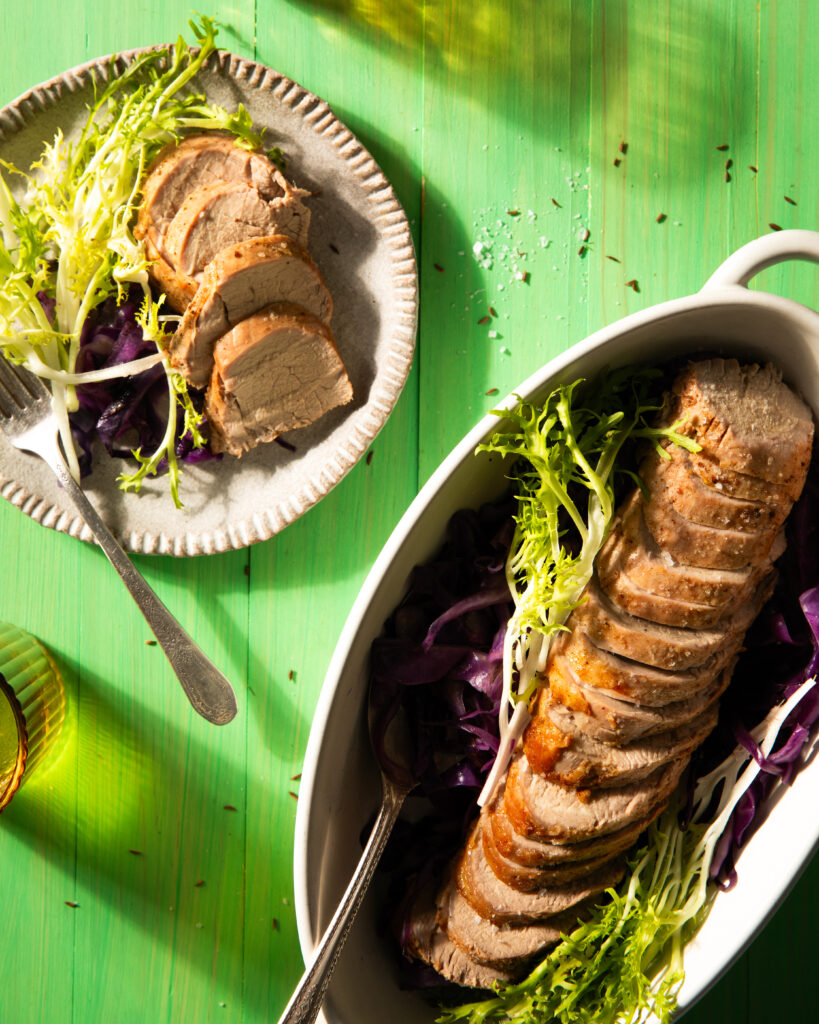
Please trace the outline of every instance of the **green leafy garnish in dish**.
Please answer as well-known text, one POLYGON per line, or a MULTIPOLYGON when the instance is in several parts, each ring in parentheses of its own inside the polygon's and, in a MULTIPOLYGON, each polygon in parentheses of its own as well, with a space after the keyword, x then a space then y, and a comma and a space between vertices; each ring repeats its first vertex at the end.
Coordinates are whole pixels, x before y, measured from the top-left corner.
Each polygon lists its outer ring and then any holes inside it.
POLYGON ((515 607, 507 627, 504 650, 504 691, 500 711, 500 751, 479 800, 482 805, 490 798, 507 765, 512 746, 529 720, 528 703, 541 682, 551 639, 563 626, 591 577, 594 560, 607 535, 615 510, 615 477, 619 471, 618 458, 625 444, 641 440, 663 451, 662 441, 697 450, 699 446, 672 427, 655 427, 651 422, 661 407, 657 392, 658 371, 630 367, 599 374, 593 386, 580 379, 551 391, 541 408, 522 402, 513 411, 503 412, 504 428, 478 449, 513 458, 510 474, 517 497, 516 527, 506 564, 506 576, 515 607))

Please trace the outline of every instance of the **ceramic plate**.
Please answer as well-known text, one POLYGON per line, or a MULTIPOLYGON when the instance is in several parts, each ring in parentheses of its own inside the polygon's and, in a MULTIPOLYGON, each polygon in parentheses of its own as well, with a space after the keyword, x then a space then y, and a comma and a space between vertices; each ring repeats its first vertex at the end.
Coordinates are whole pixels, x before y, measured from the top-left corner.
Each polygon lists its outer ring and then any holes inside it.
MULTIPOLYGON (((193 82, 212 101, 232 110, 242 102, 270 145, 278 145, 287 157, 287 177, 317 194, 311 200, 310 251, 335 299, 332 327, 356 394, 351 405, 331 411, 311 426, 287 435, 294 452, 274 443, 258 447, 242 458, 183 468, 181 490, 184 510, 176 510, 164 480, 148 480, 139 495, 121 493, 115 483, 122 464, 101 452, 84 485, 95 505, 127 549, 135 552, 192 555, 238 548, 273 536, 315 504, 355 465, 386 421, 406 381, 414 351, 417 302, 417 277, 413 246, 406 216, 390 185, 371 156, 324 102, 286 77, 258 63, 223 52, 215 54, 193 82)), ((0 157, 26 170, 59 128, 68 134, 84 122, 94 77, 108 79, 110 58, 102 58, 73 69, 28 92, 0 112, 0 157)), ((0 437, 0 494, 40 523, 90 541, 90 534, 42 461, 14 450, 0 437)), ((120 69, 142 50, 121 54, 114 65, 120 69)))
MULTIPOLYGON (((499 426, 496 416, 486 416, 439 466, 399 523, 373 567, 350 614, 331 661, 308 742, 297 809, 295 859, 296 910, 303 952, 307 960, 347 885, 361 852, 360 837, 377 806, 380 794, 379 776, 367 737, 365 707, 370 645, 403 595, 412 566, 428 561, 441 546, 449 517, 461 507, 475 507, 502 494, 508 486, 501 458, 474 451, 499 426)), ((775 362, 819 415, 819 314, 789 300, 740 287, 757 271, 781 259, 798 256, 819 261, 819 233, 791 231, 760 239, 734 254, 700 293, 644 310, 596 333, 534 374, 515 391, 526 400, 539 402, 556 386, 615 367, 645 361, 648 352, 659 362, 699 351, 719 352, 751 360, 775 362)), ((819 842, 819 765, 813 760, 782 795, 739 859, 739 883, 732 892, 717 895, 713 910, 685 956, 686 980, 679 999, 682 1010, 691 1006, 739 955, 785 896, 819 842)), ((420 995, 399 988, 395 948, 381 930, 384 895, 377 881, 351 931, 325 1000, 324 1015, 330 1024, 432 1024, 438 1014, 420 995)), ((810 966, 813 951, 807 948, 802 959, 791 964, 794 973, 810 966)), ((502 406, 513 408, 517 398, 511 394, 502 406)))

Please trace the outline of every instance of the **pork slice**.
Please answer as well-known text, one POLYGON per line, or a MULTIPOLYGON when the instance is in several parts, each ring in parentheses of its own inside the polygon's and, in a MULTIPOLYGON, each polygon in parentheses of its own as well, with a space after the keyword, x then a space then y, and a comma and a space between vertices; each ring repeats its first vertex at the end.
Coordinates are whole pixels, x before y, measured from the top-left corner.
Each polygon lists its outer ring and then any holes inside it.
POLYGON ((593 643, 622 657, 671 671, 682 671, 703 663, 728 644, 743 636, 772 590, 776 574, 772 569, 758 585, 754 595, 734 612, 723 617, 717 625, 709 629, 688 629, 660 624, 630 615, 615 605, 603 592, 594 579, 587 587, 583 601, 572 613, 567 624, 572 629, 581 628, 593 643))
POLYGON ((621 829, 583 840, 570 841, 545 839, 530 835, 525 831, 518 831, 507 813, 506 804, 506 787, 504 783, 492 804, 485 812, 484 827, 490 832, 493 843, 502 856, 524 867, 550 871, 583 865, 583 871, 590 870, 593 862, 619 854, 629 848, 660 811, 660 805, 650 810, 644 817, 625 825, 621 829))
POLYGON ((653 706, 617 699, 604 691, 581 683, 565 660, 555 659, 549 670, 549 686, 544 689, 551 719, 565 733, 575 736, 585 734, 602 742, 624 745, 640 739, 681 727, 703 714, 710 705, 719 698, 730 683, 731 671, 725 670, 716 676, 712 683, 687 699, 682 699, 659 706, 653 706))
POLYGON ((696 471, 690 454, 684 449, 672 445, 666 450, 667 459, 653 454, 644 460, 640 468, 640 477, 650 493, 652 501, 667 503, 685 520, 713 528, 752 532, 772 529, 777 533, 792 506, 790 499, 778 501, 764 500, 750 500, 732 496, 723 490, 707 484, 696 471))
POLYGON ((782 380, 780 372, 770 365, 740 364, 737 360, 717 358, 690 364, 674 381, 672 391, 675 400, 671 410, 671 420, 681 420, 680 431, 693 439, 725 468, 784 486, 797 498, 801 491, 809 462, 813 435, 813 419, 810 410, 782 380))
POLYGON ((288 196, 301 197, 308 195, 306 191, 290 185, 275 165, 262 153, 248 150, 238 145, 234 137, 224 133, 210 132, 190 135, 178 143, 169 144, 161 151, 148 168, 142 192, 142 200, 134 233, 138 239, 149 239, 160 251, 168 227, 187 196, 200 188, 220 183, 243 183, 254 188, 265 200, 270 201, 288 196))
POLYGON ((580 790, 549 781, 533 771, 524 754, 519 751, 511 762, 506 781, 504 804, 509 821, 518 833, 531 837, 569 843, 615 832, 648 816, 657 809, 665 806, 688 763, 686 756, 657 769, 646 778, 620 787, 580 790))
POLYGON ((640 737, 626 744, 619 745, 596 738, 583 731, 571 735, 559 729, 550 715, 549 694, 542 691, 538 696, 534 716, 523 736, 523 750, 533 771, 554 782, 579 788, 620 786, 645 778, 659 767, 679 758, 689 756, 705 739, 717 724, 718 710, 715 702, 689 722, 666 731, 640 737), (555 743, 555 733, 561 738, 555 743))
POLYGON ((444 978, 458 985, 476 989, 491 989, 496 982, 511 982, 519 976, 520 971, 492 968, 477 963, 452 941, 438 923, 434 895, 431 891, 422 893, 412 909, 408 933, 405 944, 405 951, 408 956, 428 964, 444 978))
POLYGON ((206 387, 212 373, 214 343, 241 320, 276 302, 286 302, 297 306, 329 326, 332 313, 332 299, 319 270, 304 249, 290 239, 279 236, 247 239, 218 253, 206 268, 201 285, 189 305, 171 342, 170 351, 173 364, 194 387, 206 387))
POLYGON ((537 891, 523 892, 506 884, 497 877, 484 854, 480 820, 475 823, 466 846, 459 859, 455 875, 456 885, 467 902, 479 915, 495 924, 526 924, 545 920, 566 912, 616 884, 623 876, 624 866, 621 860, 613 860, 578 879, 561 885, 545 885, 537 891))
MULTIPOLYGON (((681 602, 694 606, 687 614, 695 616, 703 605, 710 605, 722 609, 744 603, 756 588, 762 575, 767 571, 767 566, 751 566, 738 570, 714 569, 680 564, 666 552, 660 549, 645 526, 643 518, 643 505, 639 493, 635 492, 618 511, 609 535, 595 561, 595 568, 602 589, 613 596, 618 592, 625 593, 631 588, 637 588, 672 602, 681 602), (628 581, 620 585, 618 579, 624 575, 628 581)), ((770 552, 769 559, 773 562, 784 550, 784 535, 780 532, 770 552)))
POLYGON ((688 628, 710 628, 720 620, 724 613, 724 607, 682 600, 651 592, 638 585, 623 571, 598 578, 599 585, 612 602, 634 617, 646 619, 657 623, 688 628))
POLYGON ((483 854, 496 877, 509 886, 521 892, 532 892, 550 886, 560 886, 584 877, 616 858, 621 851, 605 852, 587 860, 571 861, 555 867, 534 867, 525 865, 504 855, 499 849, 494 836, 495 826, 486 812, 482 817, 481 839, 483 854))
POLYGON ((296 241, 302 248, 306 248, 310 214, 300 197, 290 196, 267 201, 252 187, 246 184, 217 182, 189 194, 183 202, 168 228, 160 251, 177 273, 200 284, 205 267, 219 252, 248 238, 283 235, 296 241))
POLYGON ((775 505, 790 505, 798 497, 793 486, 789 487, 737 472, 721 465, 718 460, 705 450, 694 453, 687 453, 691 469, 705 485, 737 499, 766 502, 775 505))
POLYGON ((310 424, 334 407, 345 404, 352 399, 352 388, 329 327, 298 307, 285 303, 276 303, 236 324, 214 347, 214 367, 205 402, 205 413, 210 424, 212 449, 240 456, 256 444, 274 439, 281 433, 310 424))
POLYGON ((682 517, 669 502, 661 500, 661 494, 643 503, 643 517, 647 528, 659 548, 678 563, 716 569, 741 569, 747 566, 758 566, 770 563, 770 554, 778 533, 775 523, 754 532, 715 528, 692 522, 682 517))
POLYGON ((627 574, 623 573, 611 580, 602 588, 612 602, 634 617, 644 619, 661 624, 693 629, 706 629, 716 626, 724 614, 724 608, 717 606, 682 600, 654 593, 638 585, 627 574))
POLYGON ((562 674, 589 687, 601 690, 606 694, 621 701, 657 707, 688 699, 713 686, 714 679, 726 669, 732 669, 740 643, 738 638, 721 648, 702 664, 690 669, 676 672, 660 669, 621 657, 595 645, 580 628, 558 638, 552 649, 553 661, 559 658, 567 663, 562 674))
POLYGON ((479 915, 465 899, 453 881, 444 888, 437 901, 438 922, 453 942, 474 962, 503 970, 522 970, 535 955, 557 944, 565 933, 572 931, 578 923, 585 907, 580 906, 540 922, 525 924, 495 924, 479 915))

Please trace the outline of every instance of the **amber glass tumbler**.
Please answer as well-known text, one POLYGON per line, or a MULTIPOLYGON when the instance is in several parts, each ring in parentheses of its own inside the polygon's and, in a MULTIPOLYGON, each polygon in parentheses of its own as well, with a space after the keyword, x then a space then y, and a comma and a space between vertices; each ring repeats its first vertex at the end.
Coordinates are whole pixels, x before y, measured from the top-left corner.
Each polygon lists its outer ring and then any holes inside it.
POLYGON ((6 806, 23 781, 29 778, 37 766, 54 747, 65 717, 65 695, 59 672, 47 650, 34 636, 10 624, 0 622, 0 811, 6 806))

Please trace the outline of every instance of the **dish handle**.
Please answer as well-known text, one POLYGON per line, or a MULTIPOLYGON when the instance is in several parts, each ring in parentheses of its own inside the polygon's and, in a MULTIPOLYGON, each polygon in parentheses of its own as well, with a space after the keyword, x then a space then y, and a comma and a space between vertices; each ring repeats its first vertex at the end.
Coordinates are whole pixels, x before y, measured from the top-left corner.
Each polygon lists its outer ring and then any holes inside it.
POLYGON ((795 259, 819 262, 819 232, 796 229, 789 229, 762 236, 742 246, 723 262, 705 284, 702 289, 735 285, 746 286, 751 278, 766 268, 786 260, 795 259))

